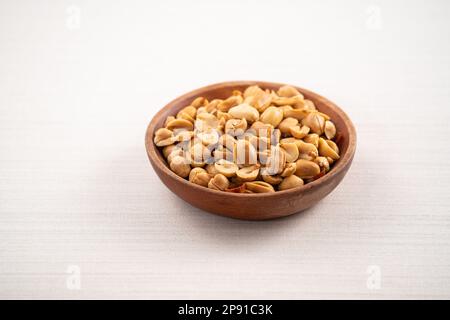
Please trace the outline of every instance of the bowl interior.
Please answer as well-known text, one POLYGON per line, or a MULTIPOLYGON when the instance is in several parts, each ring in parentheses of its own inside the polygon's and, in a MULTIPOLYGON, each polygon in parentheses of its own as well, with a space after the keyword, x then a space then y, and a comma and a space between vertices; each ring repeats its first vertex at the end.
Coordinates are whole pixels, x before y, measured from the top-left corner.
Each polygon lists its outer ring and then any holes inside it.
MULTIPOLYGON (((172 101, 157 113, 151 122, 146 134, 146 143, 147 151, 150 157, 152 156, 150 150, 154 150, 158 159, 167 169, 172 174, 181 180, 187 181, 179 177, 171 172, 161 150, 153 144, 153 140, 154 132, 163 126, 165 119, 169 116, 174 116, 183 108, 189 105, 197 97, 202 96, 210 100, 217 98, 223 99, 228 97, 232 94, 233 90, 245 90, 248 86, 257 84, 264 89, 276 90, 284 84, 267 82, 253 81, 236 81, 216 84, 201 88, 188 93, 172 101)), ((336 127, 337 131, 337 135, 335 141, 340 150, 341 158, 333 164, 332 169, 324 176, 300 188, 310 187, 329 176, 333 175, 333 172, 344 166, 346 161, 351 161, 354 152, 356 141, 356 133, 352 123, 346 114, 338 107, 333 103, 321 96, 308 90, 294 86, 308 99, 312 100, 316 106, 318 110, 330 116, 336 127)), ((242 196, 250 196, 253 194, 231 194, 242 196)), ((287 190, 274 193, 289 192, 298 188, 287 190)))

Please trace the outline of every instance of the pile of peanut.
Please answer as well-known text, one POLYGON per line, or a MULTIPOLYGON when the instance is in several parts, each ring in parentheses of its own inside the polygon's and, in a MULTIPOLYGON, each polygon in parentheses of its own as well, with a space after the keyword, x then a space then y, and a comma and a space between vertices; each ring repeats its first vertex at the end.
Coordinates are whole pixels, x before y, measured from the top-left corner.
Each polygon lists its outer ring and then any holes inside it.
POLYGON ((313 102, 307 99, 296 89, 290 86, 282 86, 276 92, 272 90, 264 90, 257 86, 250 86, 243 92, 236 90, 228 98, 209 101, 203 97, 196 98, 190 105, 185 107, 175 116, 169 116, 162 127, 155 132, 154 143, 161 148, 171 170, 179 176, 195 184, 216 190, 243 193, 259 193, 285 190, 301 186, 317 179, 329 171, 332 164, 339 159, 339 148, 333 140, 336 135, 336 128, 329 116, 317 110, 313 102))

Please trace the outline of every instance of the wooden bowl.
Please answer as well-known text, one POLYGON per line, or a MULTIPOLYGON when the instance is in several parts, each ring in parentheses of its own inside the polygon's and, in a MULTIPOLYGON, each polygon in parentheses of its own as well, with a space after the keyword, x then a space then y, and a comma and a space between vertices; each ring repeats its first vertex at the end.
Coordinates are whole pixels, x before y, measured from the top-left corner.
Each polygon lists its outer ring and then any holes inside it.
POLYGON ((169 169, 167 163, 160 150, 153 144, 154 131, 162 127, 167 116, 174 115, 185 106, 189 105, 194 98, 202 96, 210 100, 216 98, 225 98, 231 95, 234 89, 243 91, 248 86, 258 84, 261 88, 276 90, 284 84, 255 81, 237 81, 220 83, 204 87, 185 94, 169 103, 154 116, 149 125, 146 132, 145 143, 148 156, 152 166, 161 180, 171 191, 184 200, 194 206, 209 212, 234 218, 250 220, 263 220, 277 218, 293 214, 311 207, 331 192, 341 181, 350 167, 354 156, 356 145, 356 131, 349 117, 338 107, 333 103, 317 94, 301 88, 295 87, 307 98, 314 102, 318 110, 329 115, 336 126, 339 137, 337 143, 340 149, 341 157, 327 174, 320 178, 303 186, 283 191, 277 191, 273 193, 247 194, 227 193, 206 188, 192 183, 178 176, 169 169))

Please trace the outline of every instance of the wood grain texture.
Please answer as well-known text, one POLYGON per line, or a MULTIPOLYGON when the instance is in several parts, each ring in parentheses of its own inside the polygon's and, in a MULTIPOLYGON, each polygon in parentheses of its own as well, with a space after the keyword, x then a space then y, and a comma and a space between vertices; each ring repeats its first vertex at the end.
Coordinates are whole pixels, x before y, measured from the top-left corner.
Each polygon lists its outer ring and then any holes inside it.
POLYGON ((450 148, 450 73, 450 52, 448 16, 450 2, 409 1, 407 6, 391 1, 378 1, 382 16, 381 29, 372 29, 366 24, 368 4, 363 1, 330 2, 292 1, 263 2, 255 8, 254 2, 237 1, 192 3, 187 1, 117 3, 113 5, 106 1, 72 2, 82 10, 79 29, 67 28, 66 2, 42 1, 0 1, 0 266, 0 298, 269 298, 450 298, 450 148), (319 204, 299 215, 266 222, 240 221, 207 214, 183 202, 163 185, 149 165, 143 145, 143 133, 154 114, 174 97, 209 83, 248 78, 290 83, 315 90, 344 108, 358 131, 358 147, 351 169, 338 187, 319 204), (79 266, 81 283, 79 291, 66 286, 73 266, 79 266), (377 269, 380 273, 379 286, 372 284, 377 269), (258 26, 258 32, 243 34, 250 26, 258 26), (289 44, 287 50, 267 43, 289 44), (267 17, 272 23, 261 25, 261 17, 267 17), (299 12, 308 12, 299 24, 299 12))

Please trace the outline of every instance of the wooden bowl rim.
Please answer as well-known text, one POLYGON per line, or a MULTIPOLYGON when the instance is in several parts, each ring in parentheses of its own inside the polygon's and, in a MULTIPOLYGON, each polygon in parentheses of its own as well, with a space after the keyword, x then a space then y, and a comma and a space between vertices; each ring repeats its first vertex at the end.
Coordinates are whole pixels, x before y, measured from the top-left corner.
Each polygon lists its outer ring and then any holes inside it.
POLYGON ((212 195, 216 195, 220 194, 227 197, 236 198, 259 197, 274 197, 282 195, 297 194, 301 193, 307 190, 312 189, 324 184, 338 175, 345 169, 348 163, 352 161, 356 147, 356 130, 351 120, 342 109, 332 102, 318 94, 306 89, 296 86, 291 85, 302 93, 333 108, 342 119, 349 132, 349 141, 347 150, 340 158, 335 166, 328 173, 314 181, 299 187, 285 190, 265 193, 236 193, 220 191, 200 186, 180 177, 170 170, 167 165, 160 160, 157 153, 160 152, 153 142, 153 137, 155 130, 157 120, 167 111, 173 108, 173 105, 182 100, 189 98, 193 98, 204 95, 205 92, 223 87, 231 87, 257 85, 261 87, 276 86, 282 86, 287 84, 271 82, 243 80, 241 81, 230 81, 217 83, 196 89, 182 95, 167 104, 154 115, 147 128, 145 138, 145 142, 147 154, 153 164, 157 166, 162 172, 171 178, 189 187, 202 192, 212 193, 212 195))

